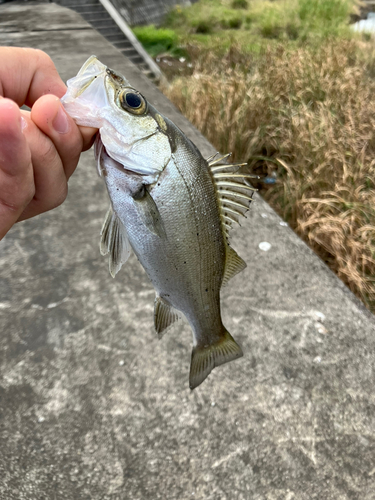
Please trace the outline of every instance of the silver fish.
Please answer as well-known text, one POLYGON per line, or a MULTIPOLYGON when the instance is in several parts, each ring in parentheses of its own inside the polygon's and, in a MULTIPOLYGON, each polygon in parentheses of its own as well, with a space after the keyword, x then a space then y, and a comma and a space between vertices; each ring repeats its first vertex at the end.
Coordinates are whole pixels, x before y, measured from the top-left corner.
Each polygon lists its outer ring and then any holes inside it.
POLYGON ((66 111, 81 125, 98 127, 100 132, 95 144, 95 153, 99 174, 105 182, 111 203, 101 233, 100 249, 102 254, 109 254, 109 268, 113 277, 127 260, 132 248, 155 287, 154 324, 159 336, 178 319, 180 311, 185 315, 193 331, 193 345, 189 381, 191 389, 198 387, 215 367, 242 356, 242 350, 223 325, 220 312, 220 289, 229 279, 246 267, 245 263, 229 245, 228 232, 234 222, 248 210, 253 189, 244 175, 237 173, 238 165, 221 164, 227 157, 205 160, 196 147, 177 126, 157 111, 123 76, 108 68, 92 55, 76 76, 68 81, 68 90, 62 101, 66 111))

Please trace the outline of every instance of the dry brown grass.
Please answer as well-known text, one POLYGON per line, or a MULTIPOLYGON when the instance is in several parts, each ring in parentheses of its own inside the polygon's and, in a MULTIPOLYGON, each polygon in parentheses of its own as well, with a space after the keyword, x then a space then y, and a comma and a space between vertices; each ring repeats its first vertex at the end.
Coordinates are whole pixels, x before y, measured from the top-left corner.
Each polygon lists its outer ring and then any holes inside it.
POLYGON ((287 50, 281 46, 266 50, 261 56, 252 59, 233 48, 220 61, 212 55, 194 53, 195 69, 191 76, 175 79, 165 93, 221 152, 233 151, 235 160, 248 160, 248 167, 254 171, 264 170, 277 173, 277 184, 261 193, 269 202, 330 266, 338 276, 375 312, 375 81, 372 77, 374 57, 369 46, 357 41, 328 42, 316 49, 302 48, 287 50))

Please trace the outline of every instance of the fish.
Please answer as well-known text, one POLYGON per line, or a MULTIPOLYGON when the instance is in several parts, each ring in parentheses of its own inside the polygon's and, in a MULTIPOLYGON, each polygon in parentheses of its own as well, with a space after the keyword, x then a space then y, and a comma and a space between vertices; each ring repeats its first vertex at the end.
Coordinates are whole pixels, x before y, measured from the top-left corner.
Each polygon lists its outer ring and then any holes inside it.
POLYGON ((188 386, 193 390, 204 381, 214 368, 243 356, 242 349, 223 325, 221 316, 220 293, 222 287, 234 276, 246 268, 246 263, 229 244, 229 231, 248 210, 255 190, 248 179, 254 176, 239 173, 239 166, 225 162, 230 155, 205 159, 190 139, 169 119, 161 114, 137 89, 133 88, 124 76, 101 63, 95 56, 90 56, 76 76, 67 81, 67 91, 61 100, 65 110, 80 125, 99 128, 94 147, 96 163, 99 175, 105 182, 110 201, 110 205, 101 231, 100 252, 109 256, 109 271, 114 278, 133 250, 155 288, 154 313, 154 326, 159 338, 182 316, 186 318, 193 332, 193 345, 188 386))

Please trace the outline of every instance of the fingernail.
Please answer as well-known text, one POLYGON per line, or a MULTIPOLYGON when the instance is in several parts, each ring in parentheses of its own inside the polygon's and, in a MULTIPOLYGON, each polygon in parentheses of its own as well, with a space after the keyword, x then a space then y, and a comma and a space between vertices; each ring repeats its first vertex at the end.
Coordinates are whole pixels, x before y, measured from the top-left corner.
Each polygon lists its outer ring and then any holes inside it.
POLYGON ((61 105, 60 105, 59 109, 52 123, 54 129, 59 133, 64 134, 68 132, 69 130, 69 125, 68 118, 66 114, 61 105))

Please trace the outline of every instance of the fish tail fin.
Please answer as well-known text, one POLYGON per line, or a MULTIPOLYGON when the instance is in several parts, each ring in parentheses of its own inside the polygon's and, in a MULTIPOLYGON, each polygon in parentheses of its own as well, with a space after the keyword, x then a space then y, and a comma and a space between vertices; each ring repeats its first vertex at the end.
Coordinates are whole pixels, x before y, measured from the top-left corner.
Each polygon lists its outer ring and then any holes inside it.
POLYGON ((189 381, 190 389, 194 389, 202 383, 214 368, 230 361, 234 360, 243 356, 242 350, 229 333, 223 327, 223 334, 219 340, 212 344, 207 345, 199 344, 193 348, 191 361, 189 381))

